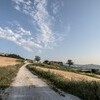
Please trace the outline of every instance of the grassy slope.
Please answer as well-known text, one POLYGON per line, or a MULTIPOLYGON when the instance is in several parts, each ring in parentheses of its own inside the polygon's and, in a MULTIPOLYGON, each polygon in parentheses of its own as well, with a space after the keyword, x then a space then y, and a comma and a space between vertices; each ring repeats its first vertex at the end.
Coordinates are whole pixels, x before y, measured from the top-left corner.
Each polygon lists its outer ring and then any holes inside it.
POLYGON ((63 71, 54 69, 39 67, 36 67, 44 71, 48 71, 48 70, 52 72, 62 76, 62 77, 72 80, 70 79, 77 80, 82 80, 95 81, 100 81, 100 78, 97 78, 85 75, 77 73, 67 71, 63 71))
POLYGON ((11 65, 15 65, 20 63, 24 61, 25 60, 19 59, 8 57, 4 57, 0 56, 0 67, 5 67, 11 65))
POLYGON ((65 71, 70 72, 78 73, 79 74, 88 76, 100 79, 100 75, 99 75, 92 73, 88 73, 82 72, 78 70, 73 70, 72 68, 60 66, 49 65, 41 63, 36 63, 32 64, 35 66, 39 66, 40 67, 53 69, 65 71))
POLYGON ((64 77, 60 76, 57 75, 49 71, 50 72, 46 72, 44 71, 39 69, 32 66, 28 66, 28 69, 32 71, 32 73, 34 73, 47 80, 51 84, 55 87, 60 89, 68 93, 70 93, 79 97, 83 99, 84 100, 100 100, 100 83, 98 82, 92 81, 92 82, 81 80, 83 81, 77 81, 65 79, 64 77))

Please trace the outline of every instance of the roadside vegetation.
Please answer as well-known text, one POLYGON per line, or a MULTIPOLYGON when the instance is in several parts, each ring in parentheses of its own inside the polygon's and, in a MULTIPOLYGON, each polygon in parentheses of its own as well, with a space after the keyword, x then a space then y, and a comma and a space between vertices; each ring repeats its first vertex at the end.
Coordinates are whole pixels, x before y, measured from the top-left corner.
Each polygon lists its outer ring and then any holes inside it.
POLYGON ((100 82, 92 81, 82 80, 78 81, 66 79, 63 77, 50 71, 47 71, 47 72, 40 69, 36 67, 31 66, 33 65, 28 65, 27 67, 32 73, 36 74, 40 77, 47 80, 50 85, 52 85, 55 90, 61 89, 62 90, 66 92, 77 96, 84 100, 100 100, 100 82))
MULTIPOLYGON (((3 94, 5 89, 8 87, 9 87, 9 86, 12 82, 14 77, 16 76, 19 69, 23 64, 24 63, 18 63, 20 64, 5 66, 7 67, 0 67, 0 96, 2 96, 2 94, 3 94)), ((1 97, 0 99, 1 100, 1 97)))
POLYGON ((74 79, 75 80, 81 80, 94 81, 100 81, 100 78, 97 78, 85 75, 77 73, 66 71, 59 70, 47 68, 45 68, 37 66, 37 68, 41 69, 42 70, 47 72, 48 71, 52 72, 56 74, 60 75, 65 78, 70 80, 74 79))
POLYGON ((34 63, 31 65, 35 66, 39 66, 40 67, 53 69, 65 71, 72 72, 80 74, 85 75, 96 78, 100 79, 100 75, 99 77, 100 74, 97 74, 89 72, 90 73, 83 72, 80 70, 75 70, 70 67, 61 66, 57 65, 50 65, 43 63, 34 63))

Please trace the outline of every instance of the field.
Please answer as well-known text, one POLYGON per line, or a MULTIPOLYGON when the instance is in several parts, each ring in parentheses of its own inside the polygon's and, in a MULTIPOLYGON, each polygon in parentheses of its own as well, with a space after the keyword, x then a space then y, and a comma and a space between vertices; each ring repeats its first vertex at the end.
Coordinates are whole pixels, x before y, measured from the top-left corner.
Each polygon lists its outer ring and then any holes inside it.
POLYGON ((85 75, 80 74, 68 71, 64 71, 63 69, 63 71, 54 69, 43 68, 43 66, 37 67, 39 66, 35 66, 31 65, 26 67, 33 73, 36 74, 40 77, 46 80, 47 83, 51 86, 52 86, 52 88, 60 93, 60 94, 64 96, 61 92, 59 92, 59 89, 71 94, 72 94, 79 97, 83 100, 100 100, 100 79, 98 78, 92 77, 85 75))
POLYGON ((8 86, 11 82, 11 81, 15 76, 18 71, 18 70, 21 66, 23 63, 24 62, 22 62, 18 59, 8 57, 4 57, 0 56, 0 86, 8 86))
POLYGON ((60 66, 49 65, 41 63, 36 63, 32 64, 32 65, 42 69, 42 70, 47 71, 48 71, 48 70, 57 74, 59 74, 63 76, 68 79, 81 80, 95 81, 100 81, 100 75, 99 74, 91 73, 87 73, 76 70, 73 70, 72 68, 60 66))
POLYGON ((12 82, 15 76, 16 76, 19 69, 23 64, 23 62, 22 62, 18 59, 7 57, 1 57, 0 55, 0 100, 1 100, 1 97, 4 93, 5 88, 9 87, 9 86, 12 82))
POLYGON ((8 57, 4 57, 0 56, 0 67, 3 67, 11 65, 15 65, 19 63, 17 60, 18 59, 8 57))
POLYGON ((64 71, 53 69, 40 67, 36 67, 42 70, 47 72, 48 71, 49 71, 62 76, 65 78, 69 79, 70 80, 76 80, 77 81, 81 80, 94 81, 100 81, 100 77, 99 79, 100 75, 98 75, 98 78, 92 77, 85 75, 80 74, 72 72, 64 71))

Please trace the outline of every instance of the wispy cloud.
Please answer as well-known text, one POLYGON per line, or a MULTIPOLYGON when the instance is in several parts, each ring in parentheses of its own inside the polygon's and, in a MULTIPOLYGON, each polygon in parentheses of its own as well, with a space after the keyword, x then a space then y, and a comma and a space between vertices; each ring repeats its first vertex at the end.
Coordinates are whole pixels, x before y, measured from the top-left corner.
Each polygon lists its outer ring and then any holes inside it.
POLYGON ((37 48, 42 48, 41 45, 37 44, 38 43, 33 42, 34 40, 31 36, 31 32, 26 30, 20 26, 19 27, 19 23, 16 28, 14 30, 8 27, 3 27, 5 28, 0 27, 0 38, 6 39, 12 41, 18 45, 23 47, 25 49, 29 51, 32 51, 34 47, 37 48), (26 38, 27 37, 29 38, 26 38))
POLYGON ((60 6, 61 8, 61 3, 63 3, 58 1, 60 0, 57 0, 57 1, 53 3, 52 7, 53 11, 52 9, 53 13, 53 14, 57 14, 59 11, 60 6))
POLYGON ((27 0, 12 0, 15 4, 14 6, 16 10, 20 11, 27 15, 31 16, 33 21, 37 27, 37 31, 38 29, 40 33, 38 34, 37 35, 37 42, 41 44, 41 46, 45 47, 46 48, 51 47, 50 45, 52 44, 53 47, 53 45, 55 41, 55 37, 56 39, 54 32, 52 30, 51 25, 52 27, 52 22, 51 17, 48 12, 47 9, 47 1, 49 0, 34 0, 34 4, 29 0, 25 1, 27 0))
MULTIPOLYGON (((54 48, 52 47, 56 45, 57 38, 58 39, 62 37, 62 35, 59 35, 59 38, 57 33, 56 35, 52 28, 53 24, 53 22, 52 18, 54 18, 54 17, 50 15, 47 9, 48 4, 48 0, 33 0, 35 1, 27 0, 12 0, 13 7, 18 11, 25 14, 25 15, 30 16, 30 17, 32 21, 34 26, 33 27, 35 26, 37 30, 38 34, 34 37, 34 33, 33 35, 30 31, 28 31, 21 26, 17 23, 16 27, 14 24, 14 28, 15 26, 14 30, 13 28, 5 27, 0 27, 0 37, 8 40, 12 41, 18 45, 23 47, 25 49, 29 51, 33 51, 34 48, 38 48, 40 53, 41 51, 41 47, 42 49, 49 48, 54 48)), ((59 6, 59 2, 57 0, 57 2, 53 4, 53 12, 55 15, 58 11, 59 6)))

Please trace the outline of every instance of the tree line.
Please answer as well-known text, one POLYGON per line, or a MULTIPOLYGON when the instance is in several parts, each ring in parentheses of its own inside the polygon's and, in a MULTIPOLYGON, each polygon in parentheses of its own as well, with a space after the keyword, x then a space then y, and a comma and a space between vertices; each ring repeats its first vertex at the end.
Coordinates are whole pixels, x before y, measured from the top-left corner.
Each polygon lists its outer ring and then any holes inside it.
MULTIPOLYGON (((46 64, 50 64, 48 65, 53 64, 63 65, 63 62, 52 61, 46 60, 42 63, 46 64)), ((66 65, 67 63, 69 67, 72 67, 70 66, 74 64, 74 63, 70 58, 68 61, 67 59, 66 65)), ((35 56, 34 61, 39 62, 41 59, 39 56, 35 56)))

